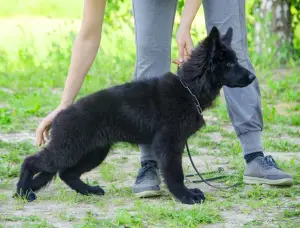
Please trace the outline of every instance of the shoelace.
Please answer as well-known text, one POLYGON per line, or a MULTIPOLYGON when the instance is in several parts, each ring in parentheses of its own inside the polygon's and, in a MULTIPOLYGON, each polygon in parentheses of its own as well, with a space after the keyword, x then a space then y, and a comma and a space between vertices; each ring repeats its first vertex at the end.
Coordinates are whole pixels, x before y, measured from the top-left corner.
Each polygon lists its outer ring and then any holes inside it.
MULTIPOLYGON (((139 173, 138 178, 139 179, 144 176, 144 175, 149 169, 157 167, 155 166, 157 165, 153 162, 148 162, 144 164, 142 164, 142 168, 141 168, 139 173)), ((153 174, 155 174, 154 172, 153 174)))
POLYGON ((263 161, 263 165, 265 169, 269 169, 274 168, 279 169, 275 161, 271 155, 267 155, 269 156, 265 156, 263 161))

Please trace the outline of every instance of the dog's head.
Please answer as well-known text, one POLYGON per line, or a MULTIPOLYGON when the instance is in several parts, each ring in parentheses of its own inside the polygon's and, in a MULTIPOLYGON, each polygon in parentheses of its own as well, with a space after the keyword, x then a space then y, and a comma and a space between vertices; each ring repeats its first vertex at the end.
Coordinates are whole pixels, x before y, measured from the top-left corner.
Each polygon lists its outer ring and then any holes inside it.
POLYGON ((192 53, 190 60, 187 63, 187 68, 191 67, 194 69, 186 69, 192 73, 190 77, 198 78, 207 77, 204 79, 212 82, 210 83, 217 84, 221 86, 225 85, 229 87, 244 87, 249 85, 255 80, 255 76, 249 71, 240 65, 238 62, 235 51, 231 48, 231 44, 233 33, 232 27, 228 29, 225 35, 221 36, 217 27, 213 27, 208 36, 195 49, 192 53))

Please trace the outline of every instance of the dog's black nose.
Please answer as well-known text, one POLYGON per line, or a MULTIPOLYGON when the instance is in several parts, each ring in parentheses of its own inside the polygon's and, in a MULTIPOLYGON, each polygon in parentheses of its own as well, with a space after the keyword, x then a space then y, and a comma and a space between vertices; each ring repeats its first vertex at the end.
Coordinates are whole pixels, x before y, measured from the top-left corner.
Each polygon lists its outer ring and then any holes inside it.
POLYGON ((249 78, 249 79, 252 83, 255 79, 256 78, 254 74, 250 73, 249 78))

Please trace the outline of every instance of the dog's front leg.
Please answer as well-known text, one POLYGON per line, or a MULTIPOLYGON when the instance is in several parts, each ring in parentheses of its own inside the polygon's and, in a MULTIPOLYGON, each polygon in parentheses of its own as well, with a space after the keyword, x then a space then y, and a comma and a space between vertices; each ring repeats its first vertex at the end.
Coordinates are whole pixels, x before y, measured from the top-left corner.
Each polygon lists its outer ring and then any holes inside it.
POLYGON ((157 138, 152 145, 157 157, 159 167, 168 189, 178 200, 185 204, 191 204, 200 203, 204 202, 205 198, 203 192, 198 189, 188 189, 184 184, 184 176, 182 166, 182 156, 184 145, 184 143, 178 140, 174 140, 174 137, 164 137, 160 138, 157 138))

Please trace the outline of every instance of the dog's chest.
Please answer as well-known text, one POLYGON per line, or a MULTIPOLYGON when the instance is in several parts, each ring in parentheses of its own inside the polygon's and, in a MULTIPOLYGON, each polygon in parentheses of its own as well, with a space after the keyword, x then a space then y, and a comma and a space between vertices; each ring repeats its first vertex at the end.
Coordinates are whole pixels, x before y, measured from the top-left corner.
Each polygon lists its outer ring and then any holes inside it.
POLYGON ((197 115, 193 115, 191 119, 188 119, 190 120, 186 123, 188 134, 189 135, 191 135, 195 133, 199 130, 205 125, 205 121, 203 117, 198 114, 197 115))
POLYGON ((196 125, 196 131, 200 129, 205 125, 205 121, 202 115, 200 116, 201 115, 197 115, 196 118, 195 124, 196 122, 195 127, 196 125))

